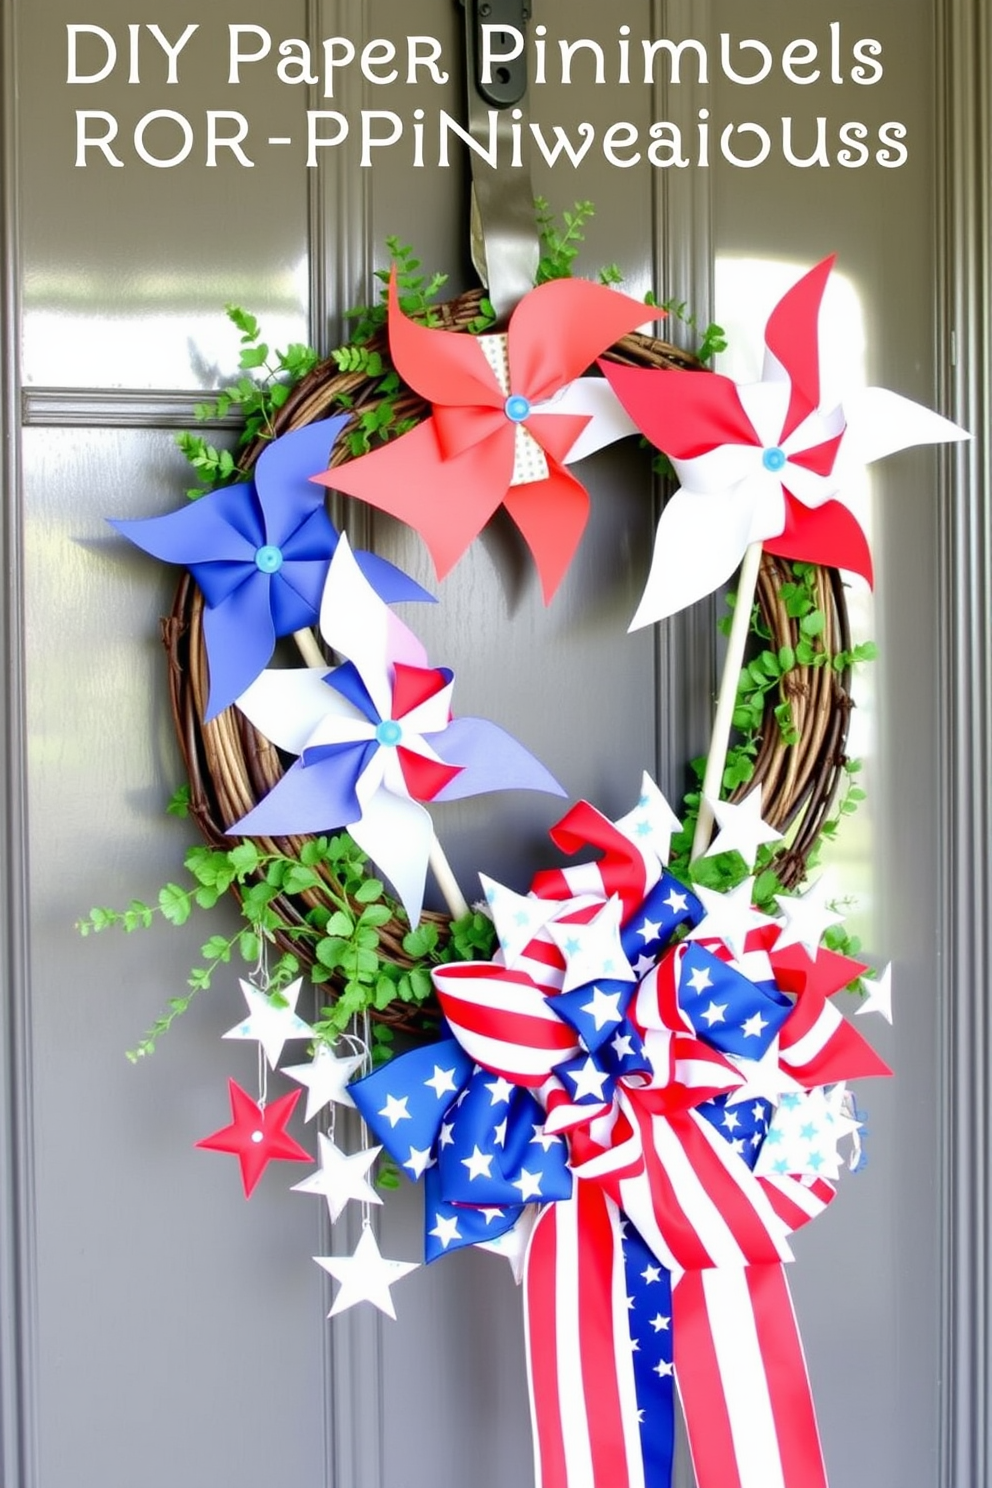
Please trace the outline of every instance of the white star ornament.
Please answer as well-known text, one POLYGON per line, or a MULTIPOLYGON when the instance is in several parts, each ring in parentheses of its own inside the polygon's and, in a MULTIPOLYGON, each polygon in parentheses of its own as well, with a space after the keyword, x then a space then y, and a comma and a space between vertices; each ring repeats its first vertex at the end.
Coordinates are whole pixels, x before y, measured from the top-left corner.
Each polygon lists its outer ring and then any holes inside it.
POLYGON ((282 1072, 307 1089, 305 1120, 310 1121, 329 1104, 338 1104, 353 1108, 355 1104, 346 1087, 365 1062, 361 1055, 338 1057, 326 1043, 318 1046, 312 1062, 284 1067, 282 1072))
POLYGON ((278 994, 285 1000, 286 1006, 275 1006, 270 1000, 270 996, 241 978, 240 987, 248 1005, 249 1016, 222 1036, 226 1039, 255 1041, 261 1044, 270 1068, 275 1069, 286 1041, 313 1037, 313 1029, 295 1014, 296 1005, 302 985, 302 978, 298 978, 278 994))
POLYGON ((364 1227, 354 1255, 348 1257, 340 1256, 316 1257, 312 1258, 339 1283, 340 1287, 328 1317, 333 1317, 360 1303, 368 1302, 394 1320, 396 1315, 389 1289, 407 1275, 418 1268, 418 1264, 390 1260, 382 1257, 375 1235, 370 1227, 364 1227))
POLYGON ((325 1133, 318 1133, 320 1164, 318 1171, 292 1187, 293 1191, 320 1195, 326 1199, 331 1221, 335 1223, 349 1200, 357 1200, 365 1203, 382 1204, 382 1200, 368 1181, 367 1175, 382 1148, 378 1146, 361 1150, 354 1154, 345 1154, 325 1133))

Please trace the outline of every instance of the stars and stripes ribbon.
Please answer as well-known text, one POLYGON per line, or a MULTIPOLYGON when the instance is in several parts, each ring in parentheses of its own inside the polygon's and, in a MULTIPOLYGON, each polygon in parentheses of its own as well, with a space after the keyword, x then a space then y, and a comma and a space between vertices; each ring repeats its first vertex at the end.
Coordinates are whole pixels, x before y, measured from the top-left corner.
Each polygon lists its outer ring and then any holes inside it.
POLYGON ((826 1488, 807 1370, 782 1265, 792 1258, 789 1237, 830 1203, 838 1164, 823 1159, 844 1126, 838 1082, 887 1069, 829 1000, 863 968, 829 951, 776 950, 777 925, 756 928, 733 950, 706 930, 704 905, 624 829, 581 802, 553 834, 567 853, 594 846, 600 860, 539 874, 526 898, 491 884, 486 888, 503 948, 493 962, 441 965, 432 975, 451 1038, 396 1060, 351 1088, 374 1133, 412 1176, 426 1175, 428 1258, 511 1231, 528 1204, 539 1208, 522 1271, 539 1488, 669 1488, 675 1390, 681 1397, 699 1488, 826 1488), (781 1120, 777 1109, 812 1101, 822 1128, 806 1141, 807 1115, 781 1120))

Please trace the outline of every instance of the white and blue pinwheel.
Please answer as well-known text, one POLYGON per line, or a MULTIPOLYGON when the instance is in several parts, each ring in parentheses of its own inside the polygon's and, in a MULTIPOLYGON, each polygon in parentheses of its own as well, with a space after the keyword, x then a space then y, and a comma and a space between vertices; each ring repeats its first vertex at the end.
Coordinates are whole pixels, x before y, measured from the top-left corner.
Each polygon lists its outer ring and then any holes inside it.
POLYGON ((429 666, 425 647, 376 594, 361 571, 344 534, 332 558, 321 608, 320 629, 329 646, 347 659, 340 666, 264 671, 238 700, 238 707, 275 746, 298 757, 276 786, 230 832, 243 835, 284 836, 346 828, 393 885, 413 924, 419 920, 434 826, 423 802, 448 801, 486 792, 514 788, 565 794, 555 779, 521 744, 492 722, 475 718, 451 718, 452 672, 429 666))

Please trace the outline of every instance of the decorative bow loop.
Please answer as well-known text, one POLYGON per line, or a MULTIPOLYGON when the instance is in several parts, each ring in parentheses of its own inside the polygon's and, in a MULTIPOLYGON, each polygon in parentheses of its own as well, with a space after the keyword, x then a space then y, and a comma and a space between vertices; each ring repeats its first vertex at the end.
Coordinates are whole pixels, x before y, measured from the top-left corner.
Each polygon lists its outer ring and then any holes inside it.
POLYGON ((355 1102, 374 1134, 402 1169, 414 1178, 426 1177, 426 1255, 430 1261, 449 1250, 491 1241, 511 1231, 526 1205, 565 1200, 573 1189, 563 1141, 545 1131, 542 1108, 529 1092, 475 1065, 455 1039, 448 1039, 401 1056, 349 1087, 355 1102))

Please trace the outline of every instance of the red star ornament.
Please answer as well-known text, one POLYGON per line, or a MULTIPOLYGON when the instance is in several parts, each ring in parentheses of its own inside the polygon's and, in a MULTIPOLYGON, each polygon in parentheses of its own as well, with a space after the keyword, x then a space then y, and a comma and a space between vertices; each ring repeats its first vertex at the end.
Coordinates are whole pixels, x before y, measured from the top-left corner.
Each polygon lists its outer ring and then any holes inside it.
POLYGON ((277 1159, 313 1163, 313 1159, 285 1129, 302 1092, 297 1089, 267 1105, 261 1107, 234 1080, 229 1079, 229 1092, 233 1120, 230 1125, 198 1141, 196 1147, 238 1155, 245 1197, 250 1196, 270 1160, 277 1159))

